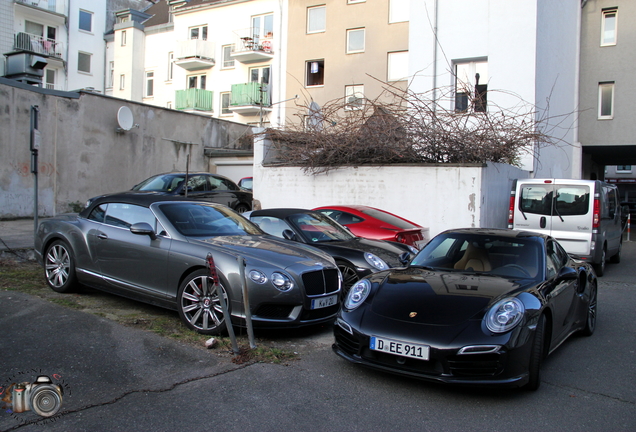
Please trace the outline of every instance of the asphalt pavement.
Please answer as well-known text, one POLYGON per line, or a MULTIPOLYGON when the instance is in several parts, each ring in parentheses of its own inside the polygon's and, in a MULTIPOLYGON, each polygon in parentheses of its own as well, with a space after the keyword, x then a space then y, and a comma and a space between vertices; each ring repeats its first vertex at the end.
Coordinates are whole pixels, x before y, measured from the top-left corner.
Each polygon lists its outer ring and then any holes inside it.
MULTIPOLYGON (((168 339, 149 332, 122 326, 105 318, 66 307, 16 291, 0 291, 0 403, 11 383, 32 382, 41 374, 50 377, 63 393, 60 412, 48 419, 29 411, 18 413, 0 408, 0 431, 206 431, 212 429, 224 431, 484 431, 636 431, 636 327, 633 310, 636 304, 636 242, 625 242, 622 264, 608 264, 605 276, 599 281, 599 325, 593 337, 571 337, 542 366, 542 387, 537 391, 469 389, 431 384, 357 367, 337 357, 331 350, 332 337, 329 330, 308 330, 295 340, 300 359, 283 364, 235 364, 231 357, 168 339)), ((0 221, 0 250, 25 254, 32 245, 33 221, 0 221)))

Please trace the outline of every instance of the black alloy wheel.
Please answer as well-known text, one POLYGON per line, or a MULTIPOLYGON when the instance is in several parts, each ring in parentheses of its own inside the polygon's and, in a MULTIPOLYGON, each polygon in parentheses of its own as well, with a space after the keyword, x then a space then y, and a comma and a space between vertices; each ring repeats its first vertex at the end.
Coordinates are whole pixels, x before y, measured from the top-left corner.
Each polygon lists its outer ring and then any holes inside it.
POLYGON ((530 358, 528 370, 529 380, 525 387, 527 390, 536 391, 540 386, 541 381, 540 370, 541 365, 544 355, 545 324, 545 316, 541 314, 536 328, 533 342, 530 354, 530 358))
POLYGON ((47 247, 44 256, 44 269, 46 281, 48 286, 55 291, 61 293, 66 293, 74 291, 77 287, 77 282, 75 268, 75 261, 73 253, 69 245, 64 240, 56 240, 47 247))
POLYGON ((251 210, 249 206, 243 203, 236 205, 235 211, 240 214, 244 213, 251 210))
POLYGON ((590 296, 588 306, 586 322, 585 326, 581 332, 582 335, 587 336, 591 336, 594 332, 596 327, 597 315, 597 284, 594 282, 590 288, 590 296))
POLYGON ((343 261, 337 261, 336 263, 342 275, 343 279, 343 290, 342 288, 343 297, 346 296, 350 289, 359 279, 358 275, 354 267, 347 263, 343 261))
POLYGON ((602 255, 600 262, 594 266, 595 271, 598 277, 600 277, 604 275, 605 267, 606 265, 607 253, 605 245, 603 248, 602 255))
MULTIPOLYGON (((215 286, 212 278, 207 270, 199 270, 192 273, 184 280, 179 289, 177 299, 178 312, 180 317, 186 326, 202 334, 211 335, 218 335, 226 331, 226 318, 223 312, 218 295, 218 288, 215 286)), ((219 286, 223 294, 227 308, 230 308, 227 291, 220 281, 219 286)))

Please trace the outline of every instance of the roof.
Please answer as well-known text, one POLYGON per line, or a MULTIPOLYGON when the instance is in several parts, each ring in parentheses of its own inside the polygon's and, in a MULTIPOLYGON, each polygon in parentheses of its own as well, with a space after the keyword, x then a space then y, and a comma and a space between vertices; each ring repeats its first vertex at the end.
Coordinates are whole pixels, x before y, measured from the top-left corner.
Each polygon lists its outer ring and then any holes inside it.
POLYGON ((173 201, 171 202, 182 201, 189 202, 200 205, 226 207, 220 204, 205 202, 182 196, 168 195, 161 192, 147 191, 127 191, 110 194, 102 195, 93 199, 88 207, 79 214, 84 217, 96 206, 104 203, 117 202, 117 203, 132 204, 147 207, 156 202, 173 201))
POLYGON ((321 214, 319 213, 308 209, 290 208, 275 208, 273 209, 257 210, 250 212, 250 217, 266 216, 270 216, 282 219, 294 214, 321 214))

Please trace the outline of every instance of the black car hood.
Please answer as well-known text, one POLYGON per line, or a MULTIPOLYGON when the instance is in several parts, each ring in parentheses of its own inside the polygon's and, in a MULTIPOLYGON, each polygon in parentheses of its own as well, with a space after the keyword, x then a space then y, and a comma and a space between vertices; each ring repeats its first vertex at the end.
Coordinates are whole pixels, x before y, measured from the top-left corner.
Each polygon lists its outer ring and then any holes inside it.
POLYGON ((409 268, 402 270, 387 271, 387 276, 374 293, 371 306, 372 313, 390 319, 416 324, 451 326, 458 325, 472 319, 481 319, 492 300, 512 291, 518 291, 521 287, 518 281, 496 276, 464 273, 435 272, 416 268, 409 268))
POLYGON ((319 250, 298 243, 277 238, 272 236, 256 235, 243 235, 241 236, 221 236, 206 238, 189 238, 188 241, 208 244, 225 249, 228 253, 258 260, 277 266, 285 268, 297 263, 303 263, 311 267, 320 264, 324 266, 328 266, 333 263, 333 259, 327 254, 319 250))
POLYGON ((361 238, 353 238, 355 239, 340 241, 329 241, 313 243, 311 245, 324 251, 333 256, 340 256, 351 259, 350 257, 351 253, 360 253, 369 252, 374 254, 382 259, 391 267, 398 267, 403 266, 399 259, 400 254, 410 251, 407 247, 396 243, 384 241, 361 238))

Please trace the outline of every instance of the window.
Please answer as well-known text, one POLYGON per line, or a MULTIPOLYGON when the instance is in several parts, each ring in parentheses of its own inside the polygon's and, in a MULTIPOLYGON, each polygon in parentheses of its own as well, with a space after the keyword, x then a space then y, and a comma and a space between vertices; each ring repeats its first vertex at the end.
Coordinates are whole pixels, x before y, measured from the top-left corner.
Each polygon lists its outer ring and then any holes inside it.
POLYGON ((273 38, 273 14, 266 15, 256 16, 252 17, 252 37, 254 38, 254 42, 258 44, 261 38, 273 38))
POLYGON ((206 87, 206 75, 193 75, 187 77, 188 83, 188 89, 197 88, 201 89, 205 89, 206 87))
POLYGON ((40 24, 26 20, 25 23, 25 31, 26 33, 38 36, 43 37, 44 27, 42 24, 40 24))
POLYGON ((616 168, 616 172, 619 173, 631 173, 632 171, 632 166, 630 165, 617 165, 616 168))
POLYGON ((602 10, 602 18, 601 41, 601 46, 609 46, 616 45, 617 37, 617 9, 602 10))
POLYGON ((206 25, 202 26, 198 26, 189 28, 189 31, 190 39, 196 39, 207 40, 208 27, 209 26, 206 25))
POLYGON ((48 67, 45 71, 45 88, 48 89, 55 89, 56 74, 56 70, 54 69, 48 69, 48 67))
POLYGON ((126 75, 122 74, 120 76, 120 90, 124 90, 125 88, 125 76, 126 75))
POLYGON ((78 52, 78 71, 81 72, 90 73, 91 71, 91 54, 82 52, 78 52))
POLYGON ((408 63, 409 59, 408 55, 408 51, 404 51, 400 52, 392 52, 388 53, 387 70, 387 81, 398 81, 407 79, 408 75, 408 63))
POLYGON ((114 62, 110 60, 109 65, 108 84, 108 88, 112 88, 114 84, 114 62))
POLYGON ((123 30, 121 33, 121 46, 126 46, 127 42, 127 37, 126 30, 123 30))
POLYGON ((232 111, 229 109, 231 101, 231 93, 229 92, 225 92, 220 94, 221 103, 221 107, 220 111, 221 115, 231 115, 232 111))
POLYGON ((468 112, 471 107, 473 112, 487 112, 487 93, 488 71, 488 65, 486 61, 473 61, 471 62, 464 62, 456 63, 454 67, 455 71, 455 112, 468 112))
POLYGON ((91 32, 92 32, 92 13, 87 11, 81 10, 79 12, 79 29, 84 31, 91 32))
POLYGON ((264 67, 251 68, 249 71, 250 78, 250 82, 259 82, 265 84, 270 84, 270 66, 264 67))
POLYGON ((317 86, 324 85, 324 60, 315 60, 311 61, 306 61, 306 86, 317 86))
POLYGON ((347 3, 349 4, 362 3, 367 1, 365 0, 347 0, 347 3))
POLYGON ((405 22, 409 22, 410 4, 410 0, 389 0, 389 23, 405 22))
POLYGON ((168 101, 166 104, 166 108, 171 109, 172 109, 172 101, 168 101))
POLYGON ((324 32, 326 29, 326 6, 322 5, 324 6, 311 7, 307 9, 307 33, 313 33, 324 32))
POLYGON ((168 61, 167 76, 167 80, 170 81, 173 79, 173 66, 174 66, 173 62, 174 58, 174 53, 169 51, 168 56, 168 61))
POLYGON ((146 74, 146 97, 152 97, 154 94, 154 72, 152 71, 147 71, 146 74))
POLYGON ((365 29, 364 28, 360 29, 355 29, 347 30, 347 53, 355 53, 364 52, 365 48, 365 29))
POLYGON ((599 102, 598 119, 613 119, 613 110, 614 88, 615 87, 614 82, 608 82, 606 83, 599 83, 599 102))
POLYGON ((226 45, 222 47, 223 53, 223 57, 222 68, 232 68, 235 66, 235 62, 231 55, 234 49, 234 45, 226 45))
POLYGON ((359 110, 363 108, 364 104, 364 85, 350 85, 345 87, 345 97, 346 101, 345 110, 359 110))

